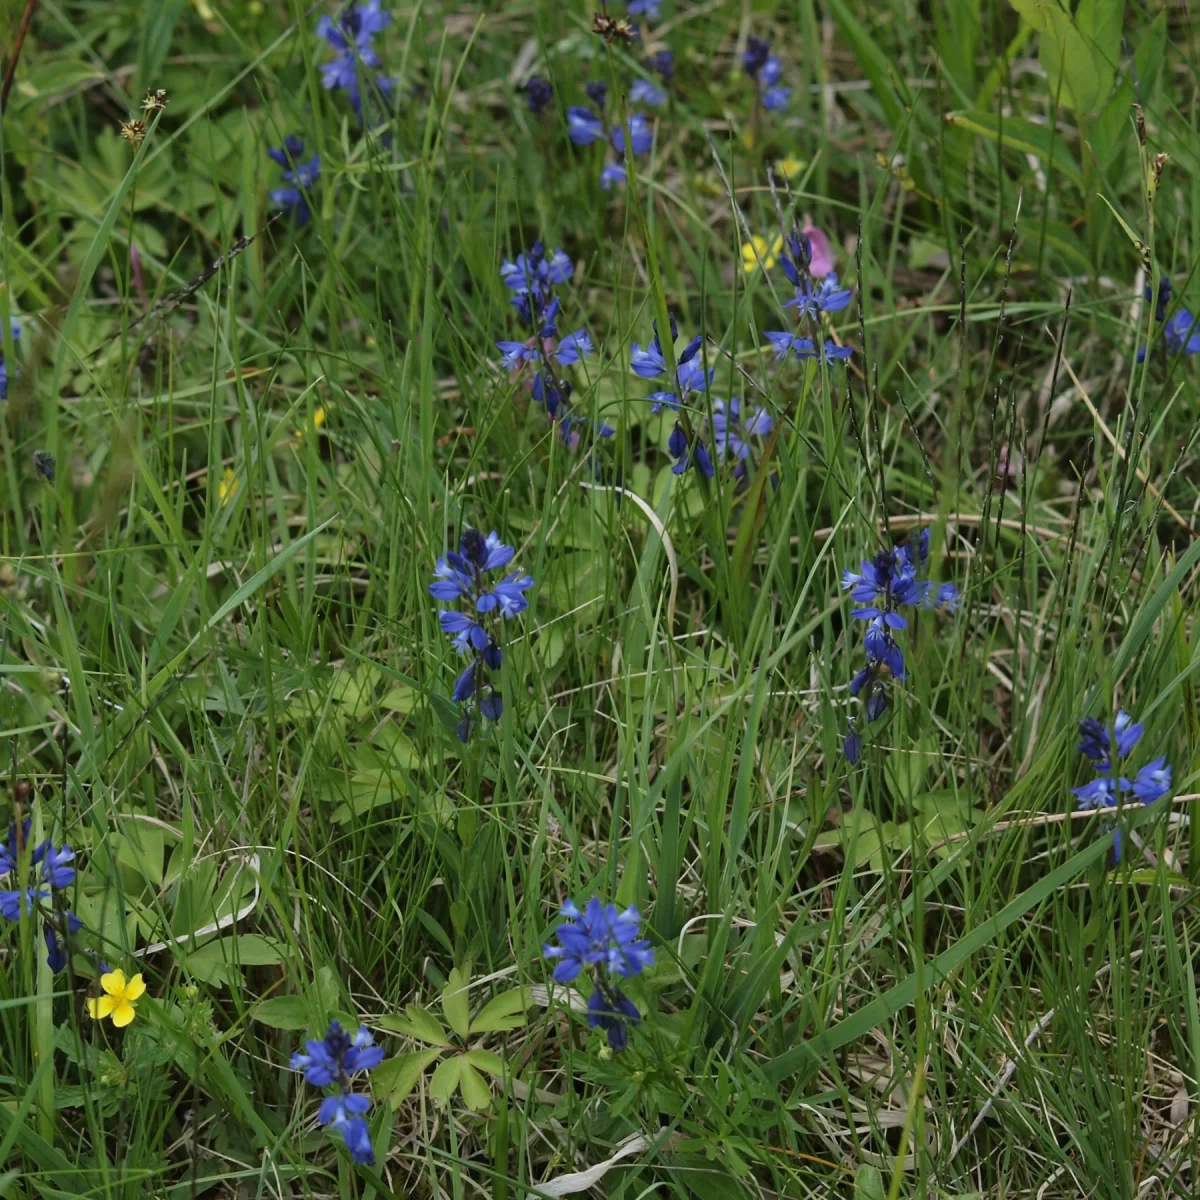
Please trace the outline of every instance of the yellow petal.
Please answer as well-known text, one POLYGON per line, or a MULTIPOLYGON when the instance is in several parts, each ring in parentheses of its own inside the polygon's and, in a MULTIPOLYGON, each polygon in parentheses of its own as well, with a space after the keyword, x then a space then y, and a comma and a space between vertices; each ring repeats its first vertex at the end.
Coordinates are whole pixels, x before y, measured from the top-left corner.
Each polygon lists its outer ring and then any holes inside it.
POLYGON ((126 1001, 122 1001, 116 1005, 112 1018, 112 1022, 115 1027, 123 1027, 129 1025, 133 1020, 136 1014, 133 1005, 126 1001))
POLYGON ((135 1001, 145 993, 146 987, 141 972, 133 976, 128 982, 124 990, 124 998, 131 1002, 135 1001))
POLYGON ((93 1019, 103 1019, 108 1016, 116 1006, 116 1001, 110 996, 106 995, 98 998, 89 998, 87 1002, 88 1012, 93 1019))
POLYGON ((121 969, 100 976, 100 984, 104 991, 110 995, 117 996, 121 995, 125 988, 125 976, 121 969))

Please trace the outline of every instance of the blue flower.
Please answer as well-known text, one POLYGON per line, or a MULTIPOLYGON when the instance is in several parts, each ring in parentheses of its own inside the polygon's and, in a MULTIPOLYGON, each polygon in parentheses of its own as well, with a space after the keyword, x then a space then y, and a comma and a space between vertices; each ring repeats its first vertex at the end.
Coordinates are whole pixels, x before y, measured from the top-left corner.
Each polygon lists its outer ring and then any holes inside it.
POLYGON ((603 111, 606 103, 608 86, 604 80, 597 80, 586 83, 585 90, 588 97, 599 110, 603 111))
POLYGON ((606 1033, 609 1046, 616 1053, 624 1052, 628 1045, 628 1026, 640 1023, 641 1015, 635 1004, 618 988, 597 985, 592 991, 588 1004, 588 1028, 602 1028, 606 1033))
MULTIPOLYGON (((326 15, 321 17, 317 25, 318 36, 323 37, 337 56, 333 61, 323 64, 321 68, 323 86, 328 90, 340 89, 345 91, 357 115, 362 116, 361 73, 363 68, 373 70, 379 66, 379 60, 373 46, 373 40, 391 21, 391 13, 381 9, 380 0, 370 0, 366 4, 349 4, 335 21, 326 15)), ((377 74, 373 82, 384 97, 390 97, 393 80, 377 74)))
POLYGON ((666 102, 665 92, 650 81, 638 78, 633 84, 630 93, 630 101, 635 104, 639 103, 648 105, 652 107, 663 107, 666 102))
MULTIPOLYGON (((1090 761, 1097 773, 1095 778, 1071 790, 1077 798, 1077 808, 1081 810, 1116 807, 1122 794, 1132 793, 1144 805, 1153 804, 1170 790, 1172 782, 1172 770, 1164 757, 1156 758, 1140 769, 1132 782, 1124 776, 1117 777, 1114 772, 1113 749, 1117 760, 1123 759, 1133 751, 1143 735, 1145 727, 1123 710, 1119 710, 1110 730, 1094 718, 1083 718, 1078 725, 1080 736, 1079 749, 1090 761)), ((1114 830, 1113 864, 1121 861, 1122 845, 1120 830, 1114 830)))
POLYGON ((841 311, 848 306, 853 296, 852 290, 839 287, 836 273, 831 274, 815 285, 810 279, 800 276, 792 260, 786 255, 781 255, 780 262, 789 278, 795 286, 795 298, 785 301, 783 307, 797 307, 799 317, 816 317, 819 313, 841 311))
POLYGON ((627 7, 627 13, 634 15, 640 15, 651 21, 657 20, 659 13, 659 6, 662 0, 628 0, 627 7))
POLYGON ((303 1073, 307 1082, 314 1086, 326 1086, 337 1081, 343 1088, 355 1073, 372 1069, 382 1061, 383 1055, 381 1048, 375 1046, 370 1031, 360 1027, 352 1037, 344 1031, 337 1020, 332 1020, 324 1039, 306 1041, 306 1054, 294 1053, 291 1060, 292 1069, 303 1073))
MULTIPOLYGON (((8 389, 8 376, 7 369, 3 354, 0 347, 0 400, 6 400, 8 389)), ((16 319, 10 318, 10 327, 14 343, 19 339, 21 330, 20 324, 16 319)))
POLYGON ((1071 789, 1079 799, 1078 808, 1082 810, 1105 807, 1115 807, 1117 803, 1117 781, 1107 776, 1099 776, 1084 785, 1071 789))
POLYGON ((560 912, 565 921, 554 929, 560 946, 544 945, 544 957, 561 960, 553 970, 553 978, 560 983, 571 983, 585 968, 600 967, 605 973, 628 977, 639 974, 654 962, 654 952, 648 941, 639 938, 641 918, 636 908, 630 907, 623 911, 592 896, 582 912, 569 900, 563 903, 560 912))
POLYGON ((74 851, 68 846, 54 847, 50 841, 46 841, 35 850, 32 861, 36 864, 41 863, 43 880, 53 889, 64 889, 74 882, 76 874, 75 868, 69 865, 75 858, 74 851))
POLYGON ((857 764, 861 755, 862 743, 861 734, 852 727, 844 736, 842 749, 844 756, 851 765, 857 764))
POLYGON ((0 875, 16 870, 18 863, 21 849, 27 847, 29 839, 32 822, 30 818, 26 818, 21 822, 20 833, 15 821, 10 822, 7 842, 0 844, 0 875))
POLYGON ((748 38, 746 49, 745 49, 742 56, 742 64, 745 71, 752 79, 756 79, 768 60, 770 53, 770 42, 752 36, 748 38))
MULTIPOLYGON (((1106 771, 1111 768, 1110 752, 1111 748, 1110 732, 1097 719, 1088 717, 1080 720, 1078 727, 1081 739, 1078 746, 1079 750, 1092 760, 1097 770, 1106 771)), ((1118 758, 1125 758, 1134 749, 1144 733, 1144 724, 1134 721, 1126 711, 1119 710, 1114 721, 1112 733, 1115 737, 1118 758)))
POLYGON ((714 476, 714 465, 702 438, 695 434, 690 445, 683 429, 677 423, 669 438, 669 449, 675 461, 671 471, 677 475, 682 475, 694 463, 703 475, 710 478, 714 476))
POLYGON ((785 107, 790 97, 792 88, 777 86, 782 76, 782 66, 778 57, 772 55, 764 62, 758 77, 761 98, 764 108, 771 110, 777 110, 785 107))
POLYGON ((567 111, 568 134, 575 145, 586 146, 604 137, 604 126, 600 117, 589 108, 584 106, 571 106, 567 111))
POLYGON ((624 185, 627 181, 627 173, 623 164, 612 163, 605 166, 601 173, 600 179, 601 187, 605 190, 609 190, 615 185, 624 185))
POLYGON ((515 262, 505 260, 500 267, 501 279, 508 288, 518 294, 523 294, 540 285, 545 288, 567 282, 573 274, 573 264, 566 252, 560 248, 555 250, 547 257, 541 242, 536 241, 528 254, 519 253, 515 262))
MULTIPOLYGON (((679 410, 690 391, 706 391, 716 369, 705 370, 698 356, 703 337, 698 336, 691 340, 678 357, 676 374, 677 392, 659 391, 650 394, 652 412, 657 412, 665 405, 675 411, 679 410)), ((665 375, 667 369, 657 326, 655 321, 653 342, 644 349, 635 342, 631 352, 631 370, 642 378, 655 379, 665 375)), ((673 316, 671 322, 672 340, 677 336, 677 328, 673 316)))
POLYGON ((1144 805, 1150 805, 1159 799, 1170 790, 1172 783, 1172 769, 1163 756, 1153 760, 1140 770, 1132 783, 1125 779, 1121 779, 1122 789, 1132 791, 1144 805))
POLYGON ((82 928, 82 922, 73 912, 65 911, 60 913, 43 914, 43 934, 47 950, 47 961, 53 973, 57 973, 65 969, 68 962, 66 937, 82 928))
POLYGON ((820 358, 827 362, 849 359, 854 351, 848 346, 840 346, 827 339, 819 349, 811 339, 785 332, 766 331, 764 335, 773 346, 778 360, 782 360, 790 354, 799 359, 820 358))
POLYGON ((306 162, 300 163, 300 157, 304 151, 304 142, 299 138, 289 134, 282 149, 268 148, 268 155, 281 166, 285 167, 281 177, 283 181, 291 186, 275 189, 269 192, 269 200, 276 206, 288 211, 298 226, 305 226, 311 217, 309 197, 320 176, 320 154, 315 154, 306 162))
POLYGON ((673 75, 673 57, 671 51, 664 49, 650 56, 647 61, 651 69, 665 81, 669 81, 673 75))
MULTIPOLYGON (((644 115, 640 113, 634 113, 627 122, 632 153, 636 156, 644 155, 652 149, 653 132, 644 115)), ((625 147, 625 129, 617 124, 610 130, 610 139, 614 148, 618 154, 623 154, 625 147)))
POLYGON ((334 1019, 323 1040, 307 1040, 305 1054, 295 1052, 291 1061, 292 1069, 303 1072, 308 1084, 319 1087, 335 1085, 338 1090, 324 1099, 318 1108, 317 1122, 341 1133, 353 1160, 364 1165, 374 1164, 374 1154, 364 1114, 369 1111, 372 1103, 369 1096, 349 1092, 351 1078, 357 1073, 371 1070, 383 1060, 383 1050, 373 1044, 372 1034, 361 1026, 351 1038, 334 1019))
MULTIPOLYGON (((1181 353, 1188 356, 1200 353, 1200 319, 1196 318, 1188 308, 1180 308, 1162 327, 1162 340, 1168 353, 1181 353)), ((1139 363, 1144 361, 1147 351, 1146 347, 1139 347, 1136 358, 1139 363)))
POLYGON ((22 915, 31 917, 38 902, 49 897, 49 892, 29 888, 0 891, 0 915, 9 921, 18 922, 22 915))
POLYGON ((713 401, 712 426, 718 457, 722 459, 731 456, 745 460, 750 454, 748 439, 752 437, 765 437, 772 431, 773 421, 766 409, 759 407, 750 408, 743 414, 739 398, 731 398, 727 405, 722 399, 713 401))
POLYGON ((851 695, 857 696, 865 688, 867 693, 865 705, 868 721, 872 721, 886 710, 885 677, 903 680, 908 675, 904 655, 893 634, 908 627, 908 620, 898 609, 915 606, 956 609, 959 599, 958 588, 952 584, 935 585, 921 576, 928 562, 929 532, 923 529, 917 536, 889 550, 881 550, 869 560, 861 560, 859 570, 844 569, 841 586, 855 604, 851 616, 868 622, 863 640, 868 664, 854 676, 850 686, 851 695))
MULTIPOLYGON (((465 600, 471 610, 483 617, 496 612, 508 620, 529 607, 525 592, 535 583, 531 576, 512 571, 494 584, 484 578, 487 573, 506 567, 515 554, 513 548, 502 543, 494 530, 486 536, 468 527, 462 534, 458 551, 449 551, 437 561, 429 593, 443 601, 465 600)), ((491 674, 500 669, 504 658, 492 632, 472 614, 455 609, 441 609, 439 613, 439 624, 459 653, 472 655, 471 662, 458 674, 452 694, 453 701, 469 705, 459 725, 459 737, 466 741, 472 729, 471 705, 477 702, 481 715, 497 721, 503 710, 502 698, 490 682, 491 674)))
POLYGON ((531 112, 538 116, 546 108, 551 101, 553 96, 551 84, 543 77, 539 75, 531 75, 525 85, 526 101, 531 112))

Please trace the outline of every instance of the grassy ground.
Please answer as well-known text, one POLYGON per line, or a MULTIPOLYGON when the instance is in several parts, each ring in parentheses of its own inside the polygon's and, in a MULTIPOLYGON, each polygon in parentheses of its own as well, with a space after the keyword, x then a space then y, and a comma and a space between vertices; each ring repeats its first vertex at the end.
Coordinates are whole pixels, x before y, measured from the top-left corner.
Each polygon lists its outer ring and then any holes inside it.
MULTIPOLYGON (((844 0, 666 0, 639 44, 598 37, 589 4, 395 5, 375 45, 393 94, 364 130, 343 93, 321 88, 320 5, 41 0, 3 120, 0 313, 19 317, 3 425, 2 714, 13 813, 77 852, 75 881, 58 897, 82 919, 65 970, 50 970, 34 918, 4 923, 0 980, 0 1196, 524 1196, 539 1186, 620 1196, 1191 1196, 1199 1185, 1200 1021, 1193 948, 1200 943, 1195 601, 1199 538, 1196 360, 1168 349, 1142 287, 1175 284, 1167 316, 1199 301, 1198 32, 1185 6, 1083 0, 1073 18, 1051 6, 844 0), (496 531, 534 581, 527 610, 502 625, 504 714, 460 743, 451 691, 463 663, 439 628, 431 571, 466 526, 496 531), (596 352, 571 369, 576 413, 614 428, 595 448, 569 446, 494 345, 525 337, 498 268, 538 239, 570 256, 559 330, 587 329, 596 352), (637 905, 657 962, 627 987, 645 1018, 615 1055, 541 957, 564 898, 637 905), (653 415, 629 356, 672 312, 716 377, 687 400, 686 427, 707 438, 714 399, 737 395, 772 415, 744 476, 671 473, 674 414, 653 415), (886 714, 871 723, 849 685, 865 654, 841 571, 928 527, 930 578, 962 590, 957 611, 913 611, 886 714), (829 235, 853 302, 829 323, 850 362, 776 362, 764 333, 794 327, 788 279, 741 250, 809 217, 829 235), (335 1018, 369 1025, 388 1057, 371 1075, 373 1168, 313 1122, 319 1093, 288 1068, 291 1053, 335 1018), (1071 789, 1092 778, 1075 725, 1123 708, 1146 724, 1127 774, 1162 754, 1175 770, 1167 796, 1105 817, 1077 811, 1071 789), (573 146, 564 115, 595 79, 609 83, 607 115, 647 112, 655 140, 624 188, 600 188, 606 145, 573 146), (308 225, 269 216, 281 169, 265 154, 292 133, 322 157, 308 225), (88 1018, 100 956, 148 985, 128 1029, 88 1018), (767 112, 739 62, 751 36, 773 38, 791 100, 767 112), (663 48, 675 55, 666 107, 634 106, 628 89, 663 48), (153 88, 169 97, 138 148, 117 133, 153 88), (554 89, 540 116, 520 88, 536 72, 554 89), (864 741, 856 766, 841 749, 852 724, 864 741)), ((24 4, 2 0, 0 41, 8 61, 24 4)))

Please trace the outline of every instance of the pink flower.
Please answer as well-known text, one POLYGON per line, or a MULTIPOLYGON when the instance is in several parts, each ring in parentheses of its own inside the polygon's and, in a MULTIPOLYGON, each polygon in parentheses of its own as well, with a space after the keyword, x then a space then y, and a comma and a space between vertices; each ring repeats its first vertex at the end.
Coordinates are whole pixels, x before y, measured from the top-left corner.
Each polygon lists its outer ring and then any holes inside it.
POLYGON ((813 225, 807 214, 802 232, 808 241, 810 252, 809 270, 812 277, 819 281, 834 271, 834 254, 829 239, 823 231, 813 225))

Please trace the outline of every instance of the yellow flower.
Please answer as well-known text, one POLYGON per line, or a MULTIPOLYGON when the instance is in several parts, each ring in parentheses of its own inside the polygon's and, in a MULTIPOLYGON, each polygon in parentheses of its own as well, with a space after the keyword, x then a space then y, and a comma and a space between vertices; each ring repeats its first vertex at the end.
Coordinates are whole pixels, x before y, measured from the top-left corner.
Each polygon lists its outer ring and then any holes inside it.
POLYGON ((325 425, 327 417, 326 410, 323 406, 319 406, 314 410, 313 417, 313 425, 314 429, 319 429, 325 425))
POLYGON ((769 244, 766 238, 755 234, 751 242, 744 243, 741 248, 744 273, 752 273, 761 266, 768 270, 774 267, 783 245, 782 235, 777 235, 773 243, 769 244))
POLYGON ((804 161, 790 157, 785 157, 774 164, 776 172, 790 181, 800 174, 806 165, 804 161))
POLYGON ((125 1027, 134 1020, 135 1014, 134 1002, 144 994, 146 987, 140 972, 127 981, 123 972, 119 969, 101 976, 100 984, 106 994, 98 998, 89 998, 87 1002, 89 1015, 94 1019, 103 1019, 110 1016, 115 1027, 125 1027))
POLYGON ((237 491, 240 484, 232 468, 226 467, 223 478, 218 485, 218 498, 222 505, 229 503, 237 491))

